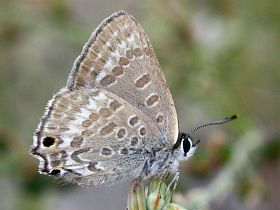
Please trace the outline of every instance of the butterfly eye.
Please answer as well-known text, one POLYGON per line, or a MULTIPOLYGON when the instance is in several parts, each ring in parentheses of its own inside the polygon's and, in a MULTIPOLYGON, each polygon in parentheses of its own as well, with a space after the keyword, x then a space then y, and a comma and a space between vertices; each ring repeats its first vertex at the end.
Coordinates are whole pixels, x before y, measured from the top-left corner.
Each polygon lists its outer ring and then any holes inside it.
POLYGON ((184 154, 186 157, 186 155, 189 151, 191 147, 191 140, 188 138, 183 141, 183 146, 184 154))

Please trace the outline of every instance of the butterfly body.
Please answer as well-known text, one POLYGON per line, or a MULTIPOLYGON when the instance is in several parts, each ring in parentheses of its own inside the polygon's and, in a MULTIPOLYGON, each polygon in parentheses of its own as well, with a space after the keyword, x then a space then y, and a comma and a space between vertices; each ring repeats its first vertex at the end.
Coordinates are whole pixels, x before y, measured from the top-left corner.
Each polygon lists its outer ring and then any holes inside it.
POLYGON ((76 60, 65 87, 60 90, 50 101, 34 135, 34 140, 31 153, 40 160, 39 172, 58 177, 68 182, 77 183, 81 185, 97 185, 113 183, 129 177, 141 177, 145 179, 156 176, 160 176, 177 170, 179 161, 188 157, 181 144, 174 149, 174 145, 178 138, 178 127, 177 116, 173 100, 165 79, 148 38, 140 24, 131 16, 124 11, 120 11, 107 18, 93 33, 83 49, 81 54, 76 60))

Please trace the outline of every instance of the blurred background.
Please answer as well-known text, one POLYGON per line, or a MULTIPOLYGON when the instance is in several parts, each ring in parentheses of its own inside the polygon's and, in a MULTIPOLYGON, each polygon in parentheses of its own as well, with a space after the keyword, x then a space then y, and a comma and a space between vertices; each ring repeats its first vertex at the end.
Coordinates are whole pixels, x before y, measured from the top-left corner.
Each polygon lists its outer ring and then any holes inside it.
POLYGON ((181 164, 181 174, 175 200, 179 204, 189 209, 272 210, 280 209, 279 195, 280 191, 280 140, 280 86, 280 1, 274 0, 237 1, 233 0, 194 1, 188 0, 156 0, 152 1, 122 0, 83 0, 79 1, 69 0, 1 0, 0 5, 0 185, 0 210, 51 210, 125 209, 129 183, 122 183, 114 186, 98 188, 84 188, 56 183, 52 178, 37 174, 38 161, 28 154, 32 141, 32 135, 43 113, 46 104, 53 94, 65 85, 73 63, 91 33, 101 21, 115 11, 122 9, 132 14, 142 25, 149 36, 169 85, 176 104, 181 131, 187 131, 199 123, 222 118, 239 112, 241 119, 225 125, 202 129, 194 135, 194 139, 202 139, 194 158, 181 164))

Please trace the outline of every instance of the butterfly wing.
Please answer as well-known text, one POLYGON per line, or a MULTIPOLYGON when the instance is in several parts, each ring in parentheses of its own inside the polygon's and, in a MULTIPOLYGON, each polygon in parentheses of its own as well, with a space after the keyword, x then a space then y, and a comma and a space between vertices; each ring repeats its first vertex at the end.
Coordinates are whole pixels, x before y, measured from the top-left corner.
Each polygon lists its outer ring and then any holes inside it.
POLYGON ((107 18, 94 32, 84 47, 81 54, 76 60, 68 80, 67 86, 54 96, 50 102, 34 136, 34 141, 31 153, 40 160, 39 168, 40 172, 58 176, 69 182, 73 182, 83 185, 97 185, 105 183, 112 183, 129 176, 139 176, 152 148, 165 144, 169 149, 177 139, 178 131, 177 115, 172 97, 160 68, 154 52, 146 34, 138 22, 127 13, 120 11, 107 18))
POLYGON ((134 177, 139 176, 144 164, 148 157, 147 148, 151 147, 152 142, 160 135, 159 127, 154 126, 149 117, 143 116, 139 110, 118 96, 110 92, 93 88, 89 89, 81 89, 72 91, 65 89, 56 94, 50 102, 34 136, 34 141, 31 153, 40 160, 39 171, 50 175, 55 175, 62 178, 66 181, 76 183, 83 185, 99 185, 105 183, 112 183, 127 177, 134 177))
POLYGON ((105 19, 97 29, 93 33, 88 41, 85 45, 80 56, 76 60, 68 81, 67 87, 71 90, 83 88, 97 88, 104 89, 115 94, 139 110, 142 114, 148 116, 153 123, 157 124, 161 134, 161 143, 169 145, 173 145, 177 139, 178 133, 178 127, 177 116, 173 100, 165 78, 160 68, 157 58, 146 34, 140 24, 131 16, 124 11, 120 11, 105 19))

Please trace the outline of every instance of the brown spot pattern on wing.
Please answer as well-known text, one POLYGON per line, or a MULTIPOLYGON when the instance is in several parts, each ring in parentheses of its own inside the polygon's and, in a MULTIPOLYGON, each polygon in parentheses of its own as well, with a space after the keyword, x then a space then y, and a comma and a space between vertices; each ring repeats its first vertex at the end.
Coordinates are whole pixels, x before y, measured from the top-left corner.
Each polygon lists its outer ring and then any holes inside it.
POLYGON ((154 94, 150 96, 149 96, 147 100, 146 101, 147 106, 152 106, 159 100, 159 96, 155 94, 154 94))
POLYGON ((103 127, 100 131, 100 134, 101 136, 106 135, 112 132, 115 127, 117 127, 117 125, 115 123, 111 122, 109 123, 103 127))
POLYGON ((150 76, 147 74, 144 75, 138 79, 136 80, 135 85, 137 88, 142 88, 147 85, 150 81, 150 76))

